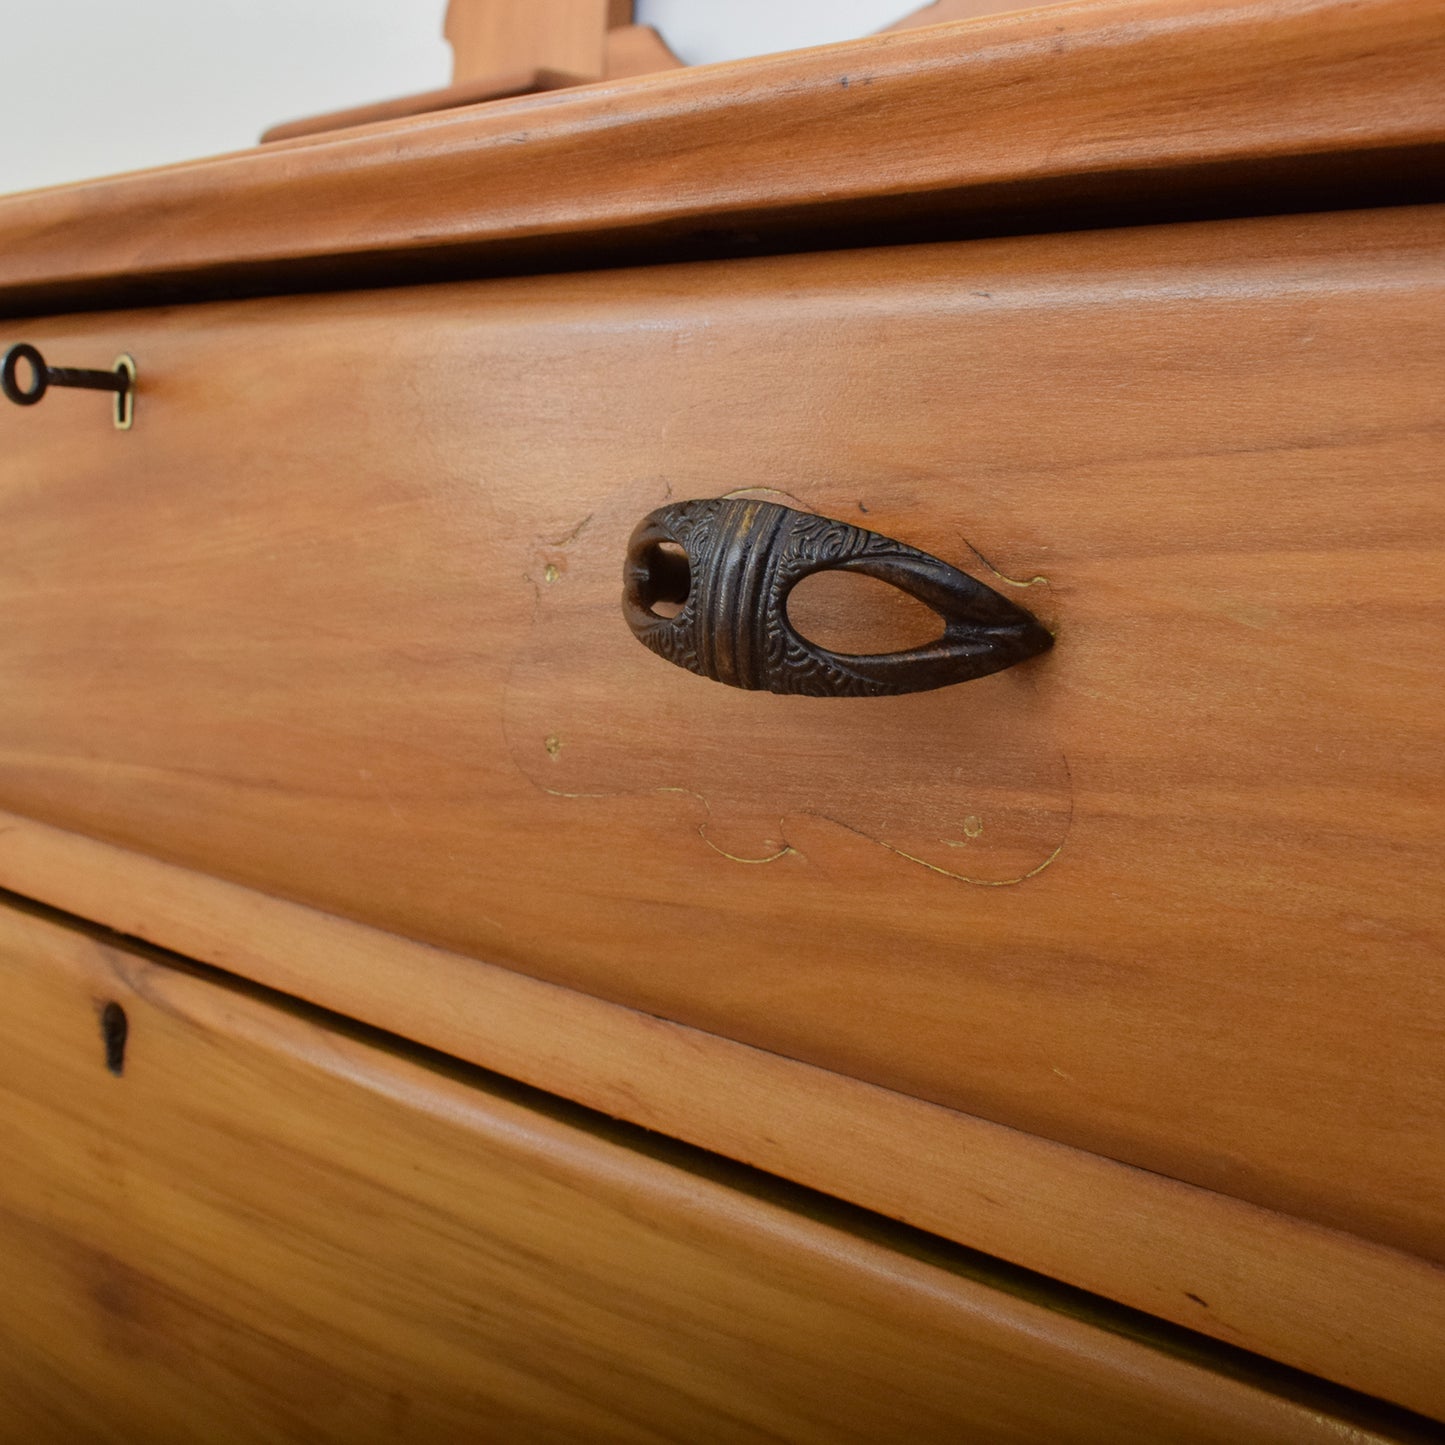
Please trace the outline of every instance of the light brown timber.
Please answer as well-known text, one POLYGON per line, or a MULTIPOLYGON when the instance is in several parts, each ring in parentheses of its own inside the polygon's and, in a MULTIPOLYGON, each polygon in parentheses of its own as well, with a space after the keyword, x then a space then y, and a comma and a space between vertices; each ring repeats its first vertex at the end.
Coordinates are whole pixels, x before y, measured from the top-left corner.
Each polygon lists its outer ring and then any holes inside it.
POLYGON ((683 68, 684 64, 672 51, 656 29, 648 25, 626 24, 608 31, 605 42, 605 74, 608 79, 619 79, 683 68))
POLYGON ((7 1428, 31 1445, 123 1441, 706 1440, 1092 1442, 1323 1442, 1421 1439, 1409 1422, 1360 1402, 1328 1401, 1307 1384, 1238 1366, 1217 1374, 1207 1352, 1169 1352, 1055 1309, 1057 1290, 1009 1288, 988 1267, 914 1241, 905 1252, 820 1201, 795 1201, 786 1190, 732 1187, 737 1170, 699 1168, 666 1148, 648 1153, 500 1090, 418 1063, 212 982, 7 908, 0 911, 0 1142, 7 1164, 0 1176, 0 1387, 7 1428), (119 1008, 125 1015, 124 1050, 102 1046, 102 1020, 114 1036, 119 1008))
POLYGON ((132 352, 142 373, 135 431, 117 435, 92 394, 57 392, 37 408, 0 411, 0 669, 0 806, 1427 1257, 1445 1254, 1440 1035, 1441 704, 1445 232, 1438 209, 1405 209, 754 261, 49 320, 22 333, 66 365, 132 352), (636 645, 618 615, 621 557, 632 524, 664 498, 713 495, 761 486, 967 565, 1024 600, 1059 636, 1052 654, 994 678, 919 698, 833 703, 738 693, 676 670, 636 645))
POLYGON ((1437 1418, 1445 1418, 1445 1272, 1423 1260, 778 1056, 20 818, 0 816, 0 885, 314 1002, 351 1013, 511 1078, 760 1168, 1149 1313, 1437 1418), (444 1011, 430 1005, 436 997, 455 1001, 444 1011))
POLYGON ((593 80, 604 73, 605 38, 614 4, 609 0, 458 0, 449 0, 443 30, 453 52, 453 82, 479 81, 521 71, 551 71, 593 80))

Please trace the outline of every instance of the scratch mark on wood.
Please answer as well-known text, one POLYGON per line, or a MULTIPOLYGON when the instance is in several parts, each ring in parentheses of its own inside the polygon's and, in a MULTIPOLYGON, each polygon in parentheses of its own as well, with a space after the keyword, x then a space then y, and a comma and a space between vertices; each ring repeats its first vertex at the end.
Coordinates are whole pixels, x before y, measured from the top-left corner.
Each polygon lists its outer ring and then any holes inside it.
POLYGON ((1042 575, 1036 575, 1025 580, 1011 577, 998 570, 984 554, 965 538, 964 544, 983 566, 1003 583, 1019 588, 1026 588, 1038 585, 1050 586, 1049 579, 1042 575))
POLYGON ((589 513, 567 534, 562 538, 547 543, 550 547, 563 548, 578 540, 595 516, 595 513, 589 513))

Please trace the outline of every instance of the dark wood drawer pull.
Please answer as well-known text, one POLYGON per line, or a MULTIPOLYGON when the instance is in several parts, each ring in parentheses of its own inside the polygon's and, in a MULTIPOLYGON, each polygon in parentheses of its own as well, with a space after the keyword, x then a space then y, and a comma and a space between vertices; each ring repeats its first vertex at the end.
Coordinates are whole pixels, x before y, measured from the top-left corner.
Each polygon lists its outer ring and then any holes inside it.
POLYGON ((28 406, 38 403, 52 386, 105 391, 114 394, 114 423, 117 429, 129 430, 133 422, 136 369, 133 358, 124 354, 117 358, 110 370, 50 366, 36 347, 27 343, 19 343, 11 347, 0 361, 0 389, 9 400, 17 405, 28 406), (27 387, 20 386, 19 367, 22 361, 29 367, 30 381, 27 387))
POLYGON ((725 498, 672 503, 650 513, 632 534, 625 567, 623 609, 633 634, 660 656, 696 674, 740 688, 819 697, 885 696, 930 690, 992 674, 1048 650, 1053 636, 1031 615, 989 587, 934 556, 851 524, 754 499, 725 498), (787 601, 792 588, 810 574, 835 569, 854 571, 889 583, 927 605, 943 620, 942 634, 930 644, 882 654, 846 655, 820 647, 800 635, 788 620, 787 601), (672 617, 656 609, 670 605, 680 608, 672 617))

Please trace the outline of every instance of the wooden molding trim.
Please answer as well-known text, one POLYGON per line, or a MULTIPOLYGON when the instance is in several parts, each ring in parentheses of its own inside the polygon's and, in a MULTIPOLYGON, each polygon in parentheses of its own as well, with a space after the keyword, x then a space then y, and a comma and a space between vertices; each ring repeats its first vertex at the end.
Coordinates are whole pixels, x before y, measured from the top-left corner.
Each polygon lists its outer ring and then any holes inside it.
POLYGON ((1402 196, 1439 182, 1422 149, 1445 147, 1445 33, 1432 0, 1291 0, 1267 6, 1187 0, 1092 0, 891 34, 737 64, 691 68, 419 117, 168 168, 11 197, 0 203, 0 307, 5 313, 398 281, 506 268, 551 269, 594 261, 904 238, 927 226, 957 235, 994 227, 1066 228, 1160 208, 1333 208, 1402 196))
POLYGON ((130 851, 8 814, 0 814, 0 887, 240 975, 591 1107, 697 1145, 1421 1413, 1445 1419, 1445 1375, 1437 1353, 1445 1332, 1445 1271, 1412 1256, 938 1106, 195 873, 130 851), (427 999, 469 999, 466 1011, 436 1010, 427 999))

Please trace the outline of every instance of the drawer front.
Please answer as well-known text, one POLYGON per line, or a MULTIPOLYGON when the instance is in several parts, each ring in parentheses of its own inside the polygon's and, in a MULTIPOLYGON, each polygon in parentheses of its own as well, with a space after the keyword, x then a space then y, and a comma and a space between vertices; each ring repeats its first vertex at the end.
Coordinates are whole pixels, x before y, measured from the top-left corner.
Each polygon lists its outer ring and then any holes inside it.
MULTIPOLYGON (((0 806, 1439 1259, 1445 1179, 1439 1078, 1442 554, 1442 212, 1404 209, 509 281, 60 319, 24 328, 58 365, 134 354, 141 376, 134 431, 113 432, 103 397, 56 391, 28 411, 0 410, 0 583, 8 624, 0 644, 0 806), (1058 638, 1048 655, 962 686, 897 698, 823 699, 735 691, 673 667, 636 643, 618 608, 628 534, 655 506, 742 491, 859 524, 957 564, 1029 608, 1058 638)), ((821 639, 913 626, 861 598, 800 594, 821 639)))
POLYGON ((700 1173, 684 1150, 664 1158, 530 1101, 487 1091, 257 999, 8 909, 0 911, 0 969, 7 1005, 0 1017, 0 1263, 7 1295, 0 1321, 0 1387, 9 1439, 52 1441, 692 1440, 1291 1441, 1415 1438, 1408 1426, 1322 1399, 1296 1381, 1278 1398, 1235 1359, 1235 1376, 1048 1309, 1044 1290, 1025 1300, 916 1237, 905 1255, 846 1229, 847 1212, 777 1192, 736 1192, 715 1165, 700 1173))

